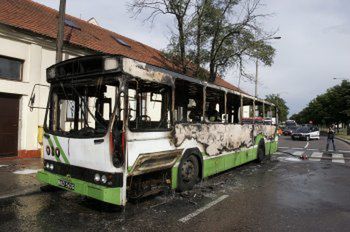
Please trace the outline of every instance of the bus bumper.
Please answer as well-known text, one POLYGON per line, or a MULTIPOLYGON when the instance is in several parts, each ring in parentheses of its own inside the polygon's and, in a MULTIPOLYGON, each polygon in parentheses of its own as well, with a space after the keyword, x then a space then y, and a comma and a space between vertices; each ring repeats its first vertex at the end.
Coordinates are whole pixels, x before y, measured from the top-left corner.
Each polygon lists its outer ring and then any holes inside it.
POLYGON ((94 184, 77 179, 65 177, 60 175, 55 174, 42 170, 37 173, 37 179, 42 182, 57 187, 73 192, 93 198, 98 200, 116 205, 122 205, 121 196, 121 188, 111 188, 94 184), (72 184, 69 189, 58 184, 62 180, 68 183, 72 184))

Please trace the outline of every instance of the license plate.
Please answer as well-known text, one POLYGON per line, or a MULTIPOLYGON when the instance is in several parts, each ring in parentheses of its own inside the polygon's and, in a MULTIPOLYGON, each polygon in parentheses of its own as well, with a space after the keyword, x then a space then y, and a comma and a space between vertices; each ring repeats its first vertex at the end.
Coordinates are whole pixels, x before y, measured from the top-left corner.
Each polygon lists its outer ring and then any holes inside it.
POLYGON ((295 136, 296 139, 300 138, 298 137, 300 136, 295 136))
POLYGON ((74 190, 75 188, 75 184, 65 180, 59 179, 58 181, 58 185, 70 190, 74 190))

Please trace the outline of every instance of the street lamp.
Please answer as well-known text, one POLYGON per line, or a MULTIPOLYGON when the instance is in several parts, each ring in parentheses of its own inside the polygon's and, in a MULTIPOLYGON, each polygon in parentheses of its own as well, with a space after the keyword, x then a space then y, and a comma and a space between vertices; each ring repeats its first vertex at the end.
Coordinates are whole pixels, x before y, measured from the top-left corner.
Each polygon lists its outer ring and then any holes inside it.
MULTIPOLYGON (((255 99, 257 98, 258 92, 258 57, 256 60, 256 74, 255 78, 256 76, 255 81, 255 98, 253 104, 254 111, 253 115, 254 119, 256 114, 255 109, 256 111, 255 106, 255 99)), ((282 38, 281 36, 276 36, 278 37, 273 37, 266 40, 278 40, 282 38)))

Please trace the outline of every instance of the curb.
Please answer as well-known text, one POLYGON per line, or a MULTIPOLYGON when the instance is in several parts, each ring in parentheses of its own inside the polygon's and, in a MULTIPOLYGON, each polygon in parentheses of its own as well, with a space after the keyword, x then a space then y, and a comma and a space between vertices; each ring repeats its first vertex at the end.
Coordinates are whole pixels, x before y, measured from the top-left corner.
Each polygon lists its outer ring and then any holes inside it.
POLYGON ((16 197, 25 196, 38 193, 41 192, 40 187, 42 186, 38 186, 36 187, 30 188, 23 190, 19 190, 15 192, 5 194, 0 196, 0 200, 3 200, 16 197))
POLYGON ((346 139, 340 138, 336 136, 335 139, 337 139, 350 145, 350 141, 346 139))

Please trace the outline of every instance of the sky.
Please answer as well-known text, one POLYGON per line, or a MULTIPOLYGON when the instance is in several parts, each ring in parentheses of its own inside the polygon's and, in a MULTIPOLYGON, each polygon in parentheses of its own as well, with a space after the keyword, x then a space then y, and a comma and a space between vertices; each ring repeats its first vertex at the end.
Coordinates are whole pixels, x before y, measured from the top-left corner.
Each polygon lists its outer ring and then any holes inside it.
MULTIPOLYGON (((280 94, 290 109, 290 115, 301 111, 313 98, 323 93, 329 88, 341 82, 341 80, 336 80, 332 78, 350 78, 350 0, 261 0, 260 12, 272 14, 261 22, 267 31, 277 31, 276 36, 281 36, 281 40, 272 40, 271 45, 277 50, 273 65, 268 67, 259 64, 259 72, 258 97, 263 98, 268 94, 280 94)), ((99 22, 100 26, 158 49, 163 49, 167 46, 171 31, 174 27, 174 20, 169 16, 159 16, 152 24, 144 22, 145 14, 135 19, 128 10, 127 0, 67 0, 66 13, 86 20, 93 17, 99 22)), ((225 79, 235 85, 238 85, 238 73, 233 70, 226 73, 225 79)), ((254 95, 254 83, 247 81, 242 81, 240 87, 245 91, 254 95)), ((59 0, 34 0, 57 10, 59 6, 59 0)), ((253 60, 247 71, 255 75, 255 66, 253 60)))

